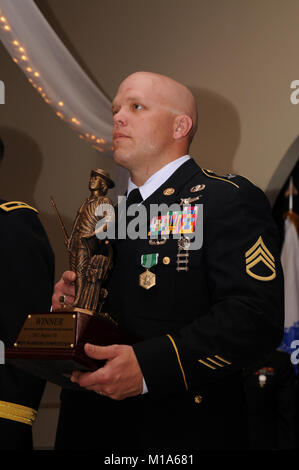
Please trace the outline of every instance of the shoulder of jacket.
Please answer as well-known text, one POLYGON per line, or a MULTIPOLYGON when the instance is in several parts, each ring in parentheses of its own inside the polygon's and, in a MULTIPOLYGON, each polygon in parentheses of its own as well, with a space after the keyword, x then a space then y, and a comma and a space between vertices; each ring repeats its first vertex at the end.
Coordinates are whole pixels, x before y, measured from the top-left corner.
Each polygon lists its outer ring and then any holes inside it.
POLYGON ((14 211, 18 209, 24 209, 28 210, 33 211, 38 214, 38 210, 24 202, 16 201, 9 201, 7 202, 3 202, 0 204, 0 208, 2 213, 9 213, 14 211))
POLYGON ((246 182, 246 179, 239 175, 228 173, 223 175, 219 175, 214 172, 213 170, 203 168, 199 168, 203 174, 204 175, 211 180, 214 180, 215 182, 220 181, 224 182, 237 189, 238 189, 242 186, 244 179, 246 182))
MULTIPOLYGON (((215 196, 218 196, 218 198, 229 197, 250 201, 255 204, 264 200, 268 200, 263 190, 257 186, 245 177, 240 175, 234 174, 229 173, 221 176, 210 170, 200 168, 202 175, 206 178, 202 180, 205 184, 201 185, 205 187, 208 186, 208 183, 215 184, 213 190, 215 196)), ((192 193, 197 187, 189 189, 192 193)))

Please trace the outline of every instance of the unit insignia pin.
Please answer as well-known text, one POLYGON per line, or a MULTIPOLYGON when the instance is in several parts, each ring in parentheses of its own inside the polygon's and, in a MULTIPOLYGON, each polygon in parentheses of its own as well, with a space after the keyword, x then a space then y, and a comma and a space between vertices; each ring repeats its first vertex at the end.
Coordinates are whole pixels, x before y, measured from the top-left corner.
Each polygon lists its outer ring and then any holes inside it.
POLYGON ((190 192, 197 192, 201 191, 205 189, 205 184, 200 184, 195 186, 194 185, 191 189, 190 187, 190 192))
POLYGON ((170 187, 171 188, 166 188, 163 192, 163 193, 165 196, 169 196, 173 194, 174 194, 175 190, 174 188, 170 187))

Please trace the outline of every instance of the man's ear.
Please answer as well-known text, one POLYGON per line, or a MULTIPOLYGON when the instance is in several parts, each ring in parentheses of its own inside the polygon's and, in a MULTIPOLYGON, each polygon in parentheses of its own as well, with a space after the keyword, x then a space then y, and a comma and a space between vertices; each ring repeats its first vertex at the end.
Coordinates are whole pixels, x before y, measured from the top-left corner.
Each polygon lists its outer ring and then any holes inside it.
POLYGON ((174 121, 174 125, 173 138, 176 140, 186 137, 189 133, 192 128, 193 124, 191 117, 187 115, 180 115, 176 117, 174 121))

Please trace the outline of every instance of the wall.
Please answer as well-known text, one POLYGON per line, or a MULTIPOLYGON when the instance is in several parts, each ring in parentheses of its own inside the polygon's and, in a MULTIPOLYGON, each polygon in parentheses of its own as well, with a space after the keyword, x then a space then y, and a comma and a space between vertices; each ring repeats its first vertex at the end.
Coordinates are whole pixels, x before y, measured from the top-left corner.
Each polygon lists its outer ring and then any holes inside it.
POLYGON ((233 170, 244 175, 266 189, 273 173, 288 148, 298 135, 299 108, 290 103, 290 82, 298 77, 296 58, 298 37, 297 19, 299 12, 299 4, 294 0, 187 0, 183 2, 176 0, 130 0, 126 2, 119 0, 90 0, 84 3, 80 0, 52 0, 39 2, 65 41, 105 92, 112 97, 120 80, 134 70, 149 70, 167 74, 191 87, 197 98, 200 116, 199 132, 192 148, 193 154, 206 166, 220 171, 233 170))

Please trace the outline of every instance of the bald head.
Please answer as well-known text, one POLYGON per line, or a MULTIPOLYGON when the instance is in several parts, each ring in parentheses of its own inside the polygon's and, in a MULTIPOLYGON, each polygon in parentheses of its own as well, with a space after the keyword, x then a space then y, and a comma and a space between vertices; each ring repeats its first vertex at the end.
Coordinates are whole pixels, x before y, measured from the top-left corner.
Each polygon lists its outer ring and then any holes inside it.
POLYGON ((168 77, 150 72, 136 72, 125 79, 121 84, 113 101, 112 106, 114 124, 113 129, 114 161, 128 169, 135 184, 140 185, 158 170, 172 161, 188 153, 190 143, 197 129, 197 112, 195 100, 190 90, 183 85, 168 77))
POLYGON ((187 87, 173 79, 164 75, 150 72, 140 71, 142 72, 136 72, 128 76, 120 85, 119 90, 129 87, 133 88, 135 84, 141 81, 148 87, 151 88, 152 94, 156 100, 159 100, 161 108, 162 108, 176 115, 185 115, 191 118, 192 122, 192 126, 188 134, 189 144, 191 142, 197 130, 198 120, 197 105, 193 94, 187 87))

